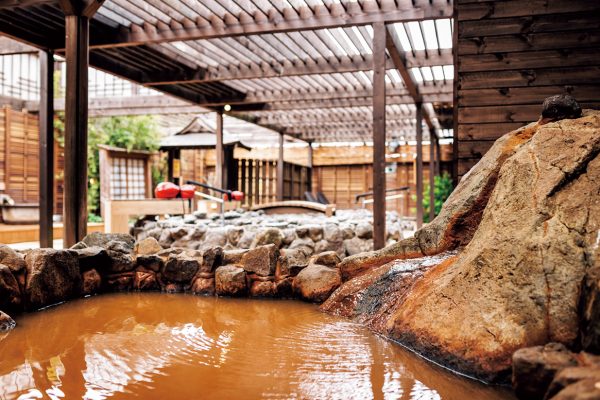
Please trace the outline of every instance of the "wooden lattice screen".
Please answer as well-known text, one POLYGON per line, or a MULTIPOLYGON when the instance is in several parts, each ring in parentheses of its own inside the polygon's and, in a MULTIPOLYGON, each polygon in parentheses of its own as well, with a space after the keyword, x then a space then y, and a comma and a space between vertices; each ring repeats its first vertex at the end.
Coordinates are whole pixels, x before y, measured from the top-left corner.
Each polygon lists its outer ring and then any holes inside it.
POLYGON ((129 152, 125 149, 101 145, 99 148, 101 192, 100 195, 102 201, 109 200, 134 200, 148 198, 152 198, 151 164, 151 160, 152 153, 144 151, 133 151, 129 152))

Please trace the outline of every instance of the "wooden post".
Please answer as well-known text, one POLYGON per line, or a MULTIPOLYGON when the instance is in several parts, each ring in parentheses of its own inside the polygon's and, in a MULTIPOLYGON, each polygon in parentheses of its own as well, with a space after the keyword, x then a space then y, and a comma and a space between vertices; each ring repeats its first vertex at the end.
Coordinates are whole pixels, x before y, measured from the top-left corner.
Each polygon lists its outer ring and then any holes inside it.
POLYGON ((435 155, 434 151, 435 133, 434 129, 430 127, 429 133, 430 137, 429 152, 429 223, 433 220, 435 216, 435 206, 434 208, 435 196, 434 188, 435 182, 434 178, 435 172, 435 155))
POLYGON ((225 177, 226 179, 224 160, 223 135, 223 115, 221 111, 216 112, 216 166, 215 164, 216 172, 216 186, 225 190, 226 186, 225 177))
POLYGON ((421 228, 423 223, 423 148, 422 143, 423 139, 422 122, 422 103, 416 103, 416 137, 417 143, 416 150, 417 154, 416 163, 416 192, 417 202, 416 206, 417 216, 416 223, 417 221, 417 228, 421 228))
POLYGON ((440 176, 441 174, 441 150, 439 140, 436 136, 435 141, 435 152, 436 154, 435 175, 440 176))
POLYGON ((278 159, 277 166, 277 201, 283 201, 284 193, 284 136, 281 132, 279 135, 278 159))
POLYGON ((174 158, 175 158, 173 149, 169 149, 168 151, 167 149, 167 166, 168 170, 167 177, 167 181, 172 182, 173 182, 174 174, 174 158))
POLYGON ((312 192, 313 176, 313 165, 314 157, 312 144, 312 140, 307 142, 308 144, 308 161, 307 182, 307 191, 312 192))
POLYGON ((65 127, 64 150, 65 154, 64 179, 64 247, 68 248, 82 239, 87 233, 87 133, 88 111, 88 85, 89 21, 88 17, 77 15, 66 15, 66 72, 67 78, 65 104, 65 127))
POLYGON ((40 93, 39 116, 39 195, 39 228, 40 226, 39 237, 40 247, 45 248, 49 248, 53 247, 53 220, 54 180, 54 127, 53 123, 54 111, 54 83, 53 79, 54 73, 54 55, 53 51, 39 51, 40 69, 40 93))
POLYGON ((386 122, 385 118, 386 108, 385 78, 386 66, 386 29, 384 23, 374 23, 373 28, 373 136, 373 216, 374 240, 374 249, 376 250, 385 246, 386 236, 386 215, 385 192, 386 188, 385 165, 385 154, 386 122))

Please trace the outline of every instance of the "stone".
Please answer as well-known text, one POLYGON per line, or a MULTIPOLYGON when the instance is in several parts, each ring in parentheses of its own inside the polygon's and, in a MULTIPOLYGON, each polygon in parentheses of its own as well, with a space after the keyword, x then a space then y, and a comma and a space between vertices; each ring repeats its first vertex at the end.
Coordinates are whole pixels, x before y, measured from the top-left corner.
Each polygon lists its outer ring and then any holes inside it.
POLYGON ((247 292, 246 273, 243 268, 233 265, 225 265, 216 269, 215 276, 215 288, 217 295, 224 296, 244 296, 247 292))
POLYGON ((362 239, 357 236, 343 241, 346 254, 350 256, 363 253, 368 252, 373 250, 373 239, 362 239))
POLYGON ((135 272, 133 283, 133 290, 146 291, 159 290, 160 288, 157 279, 156 272, 152 270, 141 267, 138 267, 135 272))
POLYGON ((137 266, 143 267, 154 272, 159 272, 163 267, 164 263, 163 258, 157 255, 141 255, 136 257, 135 262, 137 266))
POLYGON ((515 352, 512 358, 513 363, 512 384, 518 398, 523 399, 542 400, 556 373, 564 368, 577 365, 577 358, 564 345, 556 343, 551 343, 544 346, 538 346, 520 349, 515 352))
POLYGON ((224 265, 233 264, 239 264, 242 258, 242 256, 249 250, 243 249, 236 249, 232 250, 228 250, 223 252, 222 260, 222 264, 224 265))
POLYGON ((202 244, 202 248, 221 247, 221 248, 227 244, 227 230, 220 228, 212 229, 207 231, 205 238, 202 244))
POLYGON ((89 247, 97 246, 105 248, 107 247, 108 243, 113 241, 122 242, 129 248, 129 251, 132 251, 135 243, 135 239, 131 235, 127 234, 115 233, 110 233, 92 232, 83 238, 82 242, 86 244, 89 247))
POLYGON ((227 239, 230 244, 234 246, 237 246, 240 240, 240 239, 244 233, 244 229, 240 227, 229 227, 227 231, 227 239))
POLYGON ((135 272, 122 272, 124 273, 111 274, 106 277, 106 286, 110 291, 114 291, 119 292, 132 290, 133 286, 134 276, 135 272))
POLYGON ((593 379, 584 379, 568 386, 550 399, 555 400, 600 400, 600 383, 599 379, 595 378, 593 379))
POLYGON ((155 254, 162 250, 162 248, 156 239, 152 237, 147 238, 142 240, 135 243, 134 252, 138 255, 150 255, 155 254))
POLYGON ((161 276, 165 279, 171 282, 175 282, 179 283, 190 282, 200 267, 200 263, 196 258, 190 257, 184 254, 173 256, 171 256, 164 266, 161 272, 161 276))
POLYGON ((280 251, 280 255, 278 259, 278 270, 276 274, 278 277, 295 276, 304 268, 308 265, 309 261, 309 256, 304 249, 300 248, 295 249, 283 249, 280 251))
POLYGON ((286 228, 281 231, 283 238, 282 243, 283 241, 283 245, 288 246, 295 240, 297 236, 296 235, 295 229, 291 228, 286 228))
POLYGON ((311 264, 302 270, 295 278, 293 282, 293 290, 301 299, 312 302, 320 303, 326 300, 331 294, 336 289, 341 285, 341 276, 337 269, 315 264, 311 264))
MULTIPOLYGON (((533 123, 509 133, 498 139, 479 162, 464 176, 435 219, 416 232, 414 236, 380 250, 348 257, 339 264, 340 270, 350 279, 345 285, 353 286, 353 280, 373 269, 399 259, 422 259, 424 263, 432 256, 449 250, 457 251, 456 256, 427 270, 406 294, 391 304, 379 298, 363 308, 362 318, 378 332, 447 367, 489 382, 504 382, 509 374, 512 356, 516 349, 558 342, 574 348, 579 345, 583 304, 593 304, 583 298, 582 284, 597 265, 600 206, 597 195, 600 191, 600 111, 584 110, 582 117, 543 124, 533 123)), ((384 291, 380 295, 392 298, 398 294, 384 291)), ((592 320, 586 326, 595 326, 592 320)))
POLYGON ((257 233, 249 229, 244 231, 237 244, 237 247, 241 249, 249 249, 251 246, 253 241, 256 234, 257 233))
POLYGON ((14 320, 7 314, 0 310, 0 332, 6 332, 11 330, 15 328, 16 324, 14 320))
POLYGON ((543 119, 549 122, 564 119, 569 119, 580 118, 582 114, 582 110, 578 103, 572 96, 565 94, 560 94, 545 98, 543 103, 542 118, 543 119))
POLYGON ((293 241, 288 248, 291 249, 304 249, 307 254, 312 254, 314 251, 314 247, 315 247, 314 243, 310 238, 306 237, 299 237, 293 241))
POLYGON ((344 240, 344 236, 342 231, 337 224, 329 223, 325 225, 323 232, 323 237, 327 242, 334 243, 340 243, 344 240))
POLYGON ((323 227, 320 225, 308 225, 308 236, 313 242, 317 242, 323 238, 323 227))
POLYGON ((9 246, 0 243, 0 263, 8 267, 13 273, 18 274, 24 271, 26 267, 25 261, 23 255, 17 252, 9 246))
POLYGON ((112 273, 116 273, 127 272, 131 271, 135 268, 135 264, 132 255, 118 251, 111 250, 107 250, 107 254, 110 260, 109 271, 112 273))
POLYGON ((280 248, 283 242, 283 235, 279 229, 275 228, 268 228, 259 232, 255 237, 250 247, 251 248, 255 248, 261 246, 272 244, 279 248, 280 248))
POLYGON ((592 379, 600 383, 600 366, 587 366, 567 367, 557 372, 554 377, 545 395, 545 399, 551 399, 567 387, 580 381, 592 379))
POLYGON ((84 242, 80 241, 81 242, 78 242, 72 246, 71 245, 70 249, 75 250, 80 250, 88 247, 84 242))
POLYGON ((201 255, 202 259, 199 271, 204 272, 208 272, 212 273, 217 267, 221 265, 223 257, 223 249, 220 247, 213 247, 204 250, 201 255))
POLYGON ((240 261, 240 264, 246 272, 251 272, 263 276, 270 276, 275 274, 277 259, 279 255, 279 251, 276 245, 270 244, 248 250, 242 257, 240 261))
POLYGON ((215 289, 215 278, 205 278, 197 277, 192 283, 191 290, 193 294, 200 295, 211 296, 215 295, 216 290, 215 289))
POLYGON ((257 297, 270 298, 275 297, 277 293, 276 288, 276 284, 271 281, 253 281, 250 286, 249 293, 251 297, 257 297))
POLYGON ((339 257, 336 252, 332 251, 328 251, 312 256, 310 260, 310 264, 317 264, 326 266, 331 268, 335 268, 340 261, 341 261, 339 257))
POLYGON ((82 287, 82 284, 77 257, 69 250, 38 249, 29 251, 25 258, 27 273, 25 292, 26 305, 28 310, 35 310, 47 306, 62 302, 80 296, 82 287))
POLYGON ((159 245, 164 248, 168 248, 174 241, 174 239, 172 238, 170 230, 166 229, 162 230, 160 235, 158 239, 159 245))
POLYGON ((0 309, 9 311, 13 310, 17 310, 21 308, 22 304, 21 292, 19 284, 9 267, 3 264, 0 264, 0 309))
POLYGON ((342 224, 344 225, 340 225, 340 227, 342 234, 342 238, 345 240, 353 238, 355 236, 355 232, 352 226, 348 224, 342 224))
POLYGON ((290 276, 282 279, 275 282, 275 293, 278 298, 286 299, 293 298, 294 294, 293 293, 293 285, 294 277, 290 276))
POLYGON ((358 223, 355 229, 356 236, 359 238, 364 239, 371 239, 373 236, 373 226, 369 223, 365 221, 363 221, 358 223))
POLYGON ((330 244, 327 240, 323 239, 315 243, 314 252, 316 254, 317 254, 331 250, 330 249, 330 244))
POLYGON ((181 293, 185 290, 184 289, 182 284, 178 283, 171 282, 166 284, 161 288, 164 292, 172 294, 173 293, 181 293))
POLYGON ((96 294, 100 292, 102 285, 102 279, 100 275, 97 270, 92 268, 93 269, 89 269, 82 273, 82 294, 85 296, 96 294))
POLYGON ((107 252, 104 248, 97 246, 92 246, 79 249, 71 249, 77 256, 80 271, 83 272, 93 269, 100 271, 106 271, 110 268, 112 261, 107 252))

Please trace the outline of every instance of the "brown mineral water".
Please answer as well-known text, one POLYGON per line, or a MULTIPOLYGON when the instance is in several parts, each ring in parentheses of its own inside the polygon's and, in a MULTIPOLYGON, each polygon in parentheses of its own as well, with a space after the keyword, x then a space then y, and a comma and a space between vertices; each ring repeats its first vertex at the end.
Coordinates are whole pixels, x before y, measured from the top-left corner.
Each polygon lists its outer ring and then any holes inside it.
POLYGON ((421 359, 397 345, 378 337, 360 325, 319 312, 316 306, 295 301, 276 301, 215 298, 148 293, 144 294, 112 294, 75 301, 39 312, 18 316, 18 327, 0 341, 0 399, 81 399, 133 398, 148 399, 344 399, 512 399, 507 389, 485 385, 458 376, 421 359))

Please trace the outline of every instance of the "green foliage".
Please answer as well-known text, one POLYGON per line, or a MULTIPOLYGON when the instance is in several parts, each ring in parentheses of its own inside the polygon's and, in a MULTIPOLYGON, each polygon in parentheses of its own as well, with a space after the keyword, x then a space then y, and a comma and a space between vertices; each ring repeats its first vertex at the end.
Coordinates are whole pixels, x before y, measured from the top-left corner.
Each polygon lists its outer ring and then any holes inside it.
POLYGON ((127 116, 125 117, 109 117, 99 118, 92 120, 88 123, 88 211, 90 215, 97 215, 99 211, 100 190, 99 167, 99 154, 98 145, 103 144, 124 148, 129 151, 134 150, 145 150, 154 151, 159 148, 160 136, 159 131, 153 116, 127 116))
MULTIPOLYGON (((438 215, 444 203, 453 190, 452 179, 448 173, 444 172, 441 176, 434 176, 434 207, 435 215, 438 215)), ((423 197, 424 222, 429 222, 429 209, 430 205, 429 198, 429 184, 428 182, 424 184, 423 197)))
POLYGON ((88 222, 93 222, 97 223, 102 222, 102 218, 98 215, 90 213, 89 215, 88 213, 88 222))

